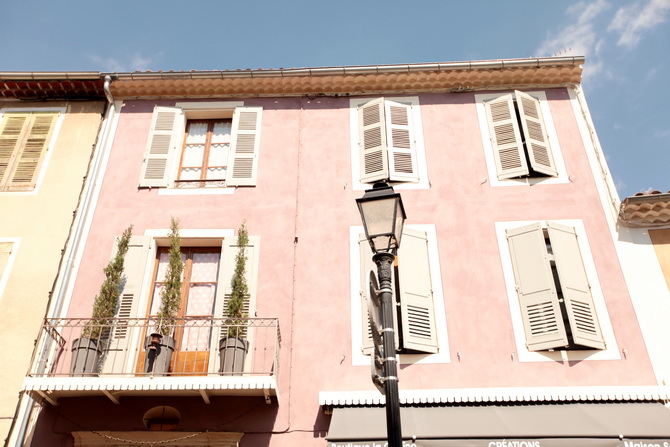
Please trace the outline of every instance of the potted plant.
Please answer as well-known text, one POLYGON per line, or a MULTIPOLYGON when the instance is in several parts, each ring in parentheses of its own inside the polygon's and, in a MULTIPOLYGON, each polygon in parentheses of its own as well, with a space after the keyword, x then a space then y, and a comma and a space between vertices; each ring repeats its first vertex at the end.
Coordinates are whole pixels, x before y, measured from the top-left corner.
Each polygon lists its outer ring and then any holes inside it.
POLYGON ((110 323, 117 310, 121 289, 125 256, 128 250, 129 242, 132 235, 132 226, 131 224, 117 241, 117 247, 116 254, 104 269, 105 279, 102 284, 100 291, 94 300, 92 318, 84 327, 81 337, 74 340, 72 347, 72 358, 70 372, 74 375, 91 375, 97 372, 100 358, 110 334, 110 323))
POLYGON ((161 302, 155 324, 154 332, 147 337, 145 341, 146 356, 144 366, 144 371, 156 375, 162 375, 168 373, 175 345, 175 341, 173 336, 181 298, 183 263, 182 263, 178 220, 172 217, 171 222, 171 231, 169 235, 169 255, 168 264, 160 296, 161 302))
POLYGON ((238 230, 237 242, 238 250, 235 260, 235 269, 231 281, 231 293, 224 310, 225 324, 227 331, 226 335, 219 340, 220 363, 219 372, 233 374, 242 372, 249 344, 246 338, 247 330, 244 326, 247 315, 245 311, 245 303, 249 296, 248 286, 245 275, 246 267, 246 248, 249 242, 248 232, 244 221, 238 230))

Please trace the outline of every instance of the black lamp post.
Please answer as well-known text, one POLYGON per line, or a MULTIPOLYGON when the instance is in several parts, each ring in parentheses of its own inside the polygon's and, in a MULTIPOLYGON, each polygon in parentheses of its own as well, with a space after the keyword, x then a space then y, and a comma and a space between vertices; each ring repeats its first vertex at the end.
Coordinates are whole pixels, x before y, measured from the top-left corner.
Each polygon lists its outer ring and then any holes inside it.
MULTIPOLYGON (((384 183, 376 183, 371 190, 367 190, 362 198, 356 200, 362 220, 366 235, 374 254, 373 259, 377 266, 377 274, 379 281, 379 292, 381 307, 382 358, 378 360, 383 364, 383 376, 379 379, 383 382, 386 401, 387 434, 389 447, 402 447, 402 440, 398 386, 397 366, 394 321, 395 301, 393 297, 392 280, 392 269, 396 254, 399 247, 404 223, 406 217, 400 194, 394 192, 393 188, 384 183)), ((378 361, 373 357, 372 362, 378 361)))

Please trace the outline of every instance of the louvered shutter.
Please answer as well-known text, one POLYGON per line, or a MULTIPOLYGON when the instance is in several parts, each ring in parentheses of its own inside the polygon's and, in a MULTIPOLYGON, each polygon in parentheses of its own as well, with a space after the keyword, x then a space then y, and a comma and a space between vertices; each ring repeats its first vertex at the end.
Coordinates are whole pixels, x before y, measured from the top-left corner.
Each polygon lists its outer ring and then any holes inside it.
POLYGON ((139 185, 141 187, 167 187, 169 182, 169 171, 173 157, 179 153, 184 131, 184 116, 181 108, 156 106, 153 113, 150 131, 144 156, 139 185))
POLYGON ((385 101, 384 106, 385 110, 388 151, 389 181, 419 181, 416 157, 415 129, 412 120, 412 106, 391 101, 385 101))
POLYGON ((12 251, 13 243, 11 242, 0 242, 0 279, 2 279, 2 276, 8 262, 9 257, 12 251))
POLYGON ((528 351, 537 351, 568 346, 568 341, 562 318, 560 306, 555 288, 542 228, 539 223, 519 228, 507 230, 507 234, 514 273, 516 290, 518 294, 528 351))
POLYGON ((48 148, 50 139, 58 113, 30 113, 28 114, 7 114, 0 135, 0 183, 5 189, 20 190, 29 190, 34 189, 41 164, 48 148))
MULTIPOLYGON (((102 373, 119 373, 131 371, 135 362, 134 349, 138 347, 131 344, 132 336, 137 336, 140 328, 135 325, 128 326, 128 319, 140 317, 140 313, 138 308, 146 270, 152 238, 148 236, 134 235, 130 239, 127 253, 124 260, 123 285, 116 317, 119 319, 111 334, 107 351, 103 362, 102 373)), ((112 252, 112 258, 116 255, 117 249, 116 240, 112 252)))
POLYGON ((231 143, 229 161, 226 176, 226 186, 252 186, 256 184, 257 176, 259 153, 262 111, 262 107, 239 107, 234 110, 232 128, 231 143))
POLYGON ((519 91, 515 91, 520 117, 526 144, 532 169, 541 173, 552 176, 556 176, 557 172, 551 151, 545 124, 542 117, 539 100, 525 93, 519 91))
POLYGON ((507 179, 529 174, 514 106, 512 94, 506 94, 485 103, 485 107, 494 155, 498 179, 507 179))
POLYGON ((576 344, 597 349, 605 349, 605 344, 597 317, 589 283, 587 277, 575 230, 571 227, 550 222, 548 226, 548 232, 555 260, 573 339, 576 344))
POLYGON ((404 228, 401 247, 398 253, 398 266, 403 343, 403 348, 429 353, 438 353, 438 348, 431 276, 426 233, 408 228, 404 228))
POLYGON ((380 180, 385 180, 389 178, 389 171, 386 136, 387 135, 384 114, 384 98, 378 98, 358 107, 359 144, 360 164, 360 181, 364 183, 373 182, 380 180))

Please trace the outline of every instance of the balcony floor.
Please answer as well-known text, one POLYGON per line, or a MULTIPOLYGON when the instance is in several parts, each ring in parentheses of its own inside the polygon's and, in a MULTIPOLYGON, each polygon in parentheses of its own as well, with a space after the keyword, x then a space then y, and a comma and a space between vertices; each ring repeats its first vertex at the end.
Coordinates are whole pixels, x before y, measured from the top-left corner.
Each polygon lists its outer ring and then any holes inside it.
POLYGON ((118 405, 122 397, 129 396, 173 396, 190 397, 200 395, 206 403, 210 403, 209 398, 215 396, 264 396, 268 404, 272 402, 271 396, 275 396, 277 404, 279 400, 277 389, 276 377, 272 376, 255 377, 251 376, 193 376, 185 377, 163 376, 150 376, 138 377, 126 376, 108 377, 25 377, 22 390, 28 393, 37 400, 43 399, 53 405, 58 405, 58 398, 65 397, 105 396, 118 405))

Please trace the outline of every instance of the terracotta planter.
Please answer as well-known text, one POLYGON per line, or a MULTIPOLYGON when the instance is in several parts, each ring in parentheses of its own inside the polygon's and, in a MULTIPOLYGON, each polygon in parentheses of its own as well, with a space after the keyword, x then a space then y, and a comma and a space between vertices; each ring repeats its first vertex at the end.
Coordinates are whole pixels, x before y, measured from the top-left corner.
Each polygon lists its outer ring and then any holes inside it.
POLYGON ((175 342, 172 336, 166 336, 158 337, 161 341, 152 343, 152 340, 155 340, 157 334, 151 334, 150 336, 146 337, 144 345, 146 352, 143 371, 146 373, 150 373, 153 375, 167 375, 169 372, 172 355, 174 351, 175 342))
POLYGON ((73 340, 72 347, 72 356, 70 368, 71 375, 76 376, 97 376, 100 357, 103 351, 102 343, 97 339, 92 339, 84 337, 73 340))
POLYGON ((244 371, 244 364, 249 347, 249 343, 246 339, 234 337, 225 337, 219 340, 220 365, 219 372, 222 373, 231 375, 240 374, 244 371))

